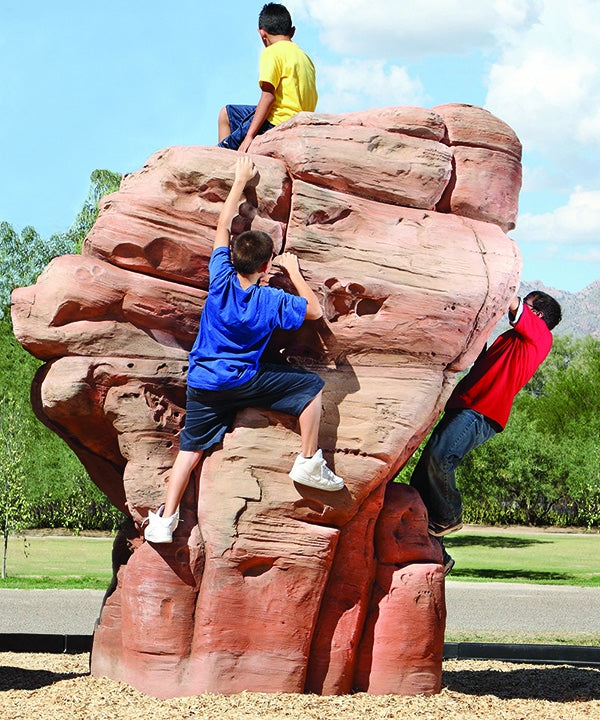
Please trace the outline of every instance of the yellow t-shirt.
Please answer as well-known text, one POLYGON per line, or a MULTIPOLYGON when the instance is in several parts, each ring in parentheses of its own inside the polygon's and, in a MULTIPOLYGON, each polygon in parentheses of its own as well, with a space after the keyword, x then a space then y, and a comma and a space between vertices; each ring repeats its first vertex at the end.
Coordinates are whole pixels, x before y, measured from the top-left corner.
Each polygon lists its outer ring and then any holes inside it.
POLYGON ((270 83, 275 89, 275 99, 267 119, 272 125, 277 125, 301 111, 314 111, 318 98, 315 79, 315 68, 309 57, 293 41, 281 40, 265 48, 262 53, 260 59, 259 86, 264 82, 270 83))

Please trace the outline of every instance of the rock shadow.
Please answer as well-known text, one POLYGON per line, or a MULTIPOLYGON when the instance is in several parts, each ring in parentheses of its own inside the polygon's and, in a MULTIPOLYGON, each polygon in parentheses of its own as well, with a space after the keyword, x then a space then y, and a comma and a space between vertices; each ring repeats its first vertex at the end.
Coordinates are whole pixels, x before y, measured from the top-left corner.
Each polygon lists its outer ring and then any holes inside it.
POLYGON ((35 690, 40 689, 61 681, 87 676, 90 673, 58 673, 45 670, 34 670, 11 666, 0 666, 0 691, 15 690, 35 690))
POLYGON ((468 695, 492 695, 502 699, 545 700, 553 702, 574 702, 600 699, 600 668, 583 667, 561 666, 531 667, 507 671, 501 670, 468 670, 444 671, 442 678, 443 687, 468 695))
POLYGON ((533 538, 515 537, 491 536, 460 536, 445 537, 445 543, 449 547, 474 547, 478 546, 496 549, 508 549, 529 547, 540 544, 547 544, 553 541, 549 539, 531 537, 533 538))
POLYGON ((538 582, 552 584, 558 584, 567 583, 573 580, 573 576, 567 573, 554 572, 550 571, 536 571, 521 569, 517 570, 513 569, 504 570, 491 568, 487 569, 460 567, 454 569, 454 574, 464 579, 493 580, 511 582, 538 582))

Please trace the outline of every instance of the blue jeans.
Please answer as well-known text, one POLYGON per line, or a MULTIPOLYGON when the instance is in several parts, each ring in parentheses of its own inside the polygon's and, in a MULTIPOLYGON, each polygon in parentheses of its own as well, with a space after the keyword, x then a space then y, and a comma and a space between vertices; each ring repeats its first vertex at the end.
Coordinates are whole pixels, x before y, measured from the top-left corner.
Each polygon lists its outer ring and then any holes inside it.
POLYGON ((442 419, 435 428, 426 445, 409 483, 418 490, 427 508, 430 520, 436 524, 447 526, 462 522, 462 497, 456 485, 455 471, 468 453, 494 436, 499 429, 497 425, 476 411, 468 409, 446 411, 442 419))
MULTIPOLYGON (((226 105, 226 110, 230 126, 230 134, 217 144, 218 146, 230 149, 237 150, 245 138, 252 122, 256 109, 256 105, 226 105)), ((274 127, 271 123, 265 120, 258 132, 259 135, 274 127)))

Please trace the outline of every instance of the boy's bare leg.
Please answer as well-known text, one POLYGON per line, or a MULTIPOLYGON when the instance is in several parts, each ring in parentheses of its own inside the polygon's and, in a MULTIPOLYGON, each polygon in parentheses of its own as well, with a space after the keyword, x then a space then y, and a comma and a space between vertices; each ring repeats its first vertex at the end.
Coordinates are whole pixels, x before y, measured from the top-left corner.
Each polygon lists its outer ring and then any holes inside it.
POLYGON ((312 400, 304 409, 299 417, 302 448, 301 455, 297 456, 289 475, 294 482, 327 491, 337 491, 344 488, 344 482, 342 478, 337 476, 327 465, 318 446, 318 438, 320 426, 322 405, 322 390, 312 400))
POLYGON ((179 506, 180 502, 188 483, 192 472, 202 457, 204 451, 186 451, 180 450, 175 461, 168 481, 167 492, 163 513, 163 517, 169 517, 174 514, 179 506))
POLYGON ((302 454, 306 459, 311 457, 318 451, 318 436, 320 427, 322 404, 322 391, 320 391, 303 410, 299 417, 299 424, 301 436, 302 450, 302 454))
POLYGON ((230 125, 226 109, 224 106, 219 112, 218 121, 218 142, 220 142, 225 138, 231 133, 230 125))

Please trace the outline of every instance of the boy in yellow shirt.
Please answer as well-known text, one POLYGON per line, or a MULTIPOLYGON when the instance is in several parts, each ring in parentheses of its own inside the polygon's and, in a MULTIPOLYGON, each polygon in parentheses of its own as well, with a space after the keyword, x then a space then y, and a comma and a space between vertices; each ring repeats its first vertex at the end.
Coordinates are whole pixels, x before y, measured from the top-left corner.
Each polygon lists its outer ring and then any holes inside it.
POLYGON ((259 15, 258 31, 265 47, 260 58, 259 83, 261 94, 257 105, 227 105, 219 112, 218 127, 218 146, 246 152, 254 137, 292 117, 300 111, 314 111, 318 98, 315 81, 315 68, 309 57, 292 41, 295 31, 290 14, 284 5, 274 3, 264 5, 259 15))

